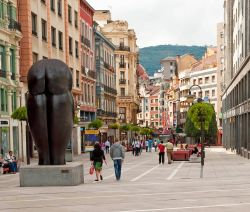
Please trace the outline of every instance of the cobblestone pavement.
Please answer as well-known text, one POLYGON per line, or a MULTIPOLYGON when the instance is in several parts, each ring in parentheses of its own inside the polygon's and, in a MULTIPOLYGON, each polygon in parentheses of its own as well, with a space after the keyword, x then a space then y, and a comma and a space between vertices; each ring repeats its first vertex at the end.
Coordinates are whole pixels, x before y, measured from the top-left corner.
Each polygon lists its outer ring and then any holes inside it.
POLYGON ((179 161, 172 164, 159 165, 157 152, 144 153, 139 157, 133 157, 129 151, 126 155, 126 159, 123 165, 122 178, 118 183, 115 179, 113 165, 108 155, 108 165, 104 165, 103 175, 105 179, 101 182, 94 183, 95 177, 88 175, 89 163, 89 156, 85 154, 75 159, 83 161, 85 168, 85 183, 81 185, 73 187, 53 187, 19 188, 19 175, 0 175, 0 211, 24 211, 28 212, 53 211, 68 211, 101 212, 109 211, 126 212, 182 211, 202 212, 211 211, 236 212, 234 211, 250 212, 250 161, 234 154, 228 152, 221 148, 207 148, 204 171, 204 178, 200 179, 200 164, 179 161))

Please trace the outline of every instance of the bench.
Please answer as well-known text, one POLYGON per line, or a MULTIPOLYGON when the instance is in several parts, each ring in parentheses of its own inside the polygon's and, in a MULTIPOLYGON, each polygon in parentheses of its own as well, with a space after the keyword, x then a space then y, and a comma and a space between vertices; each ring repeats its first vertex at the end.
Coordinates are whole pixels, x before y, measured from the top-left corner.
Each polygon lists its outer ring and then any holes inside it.
POLYGON ((175 161, 188 161, 190 156, 190 151, 188 150, 176 150, 172 152, 172 159, 175 161))

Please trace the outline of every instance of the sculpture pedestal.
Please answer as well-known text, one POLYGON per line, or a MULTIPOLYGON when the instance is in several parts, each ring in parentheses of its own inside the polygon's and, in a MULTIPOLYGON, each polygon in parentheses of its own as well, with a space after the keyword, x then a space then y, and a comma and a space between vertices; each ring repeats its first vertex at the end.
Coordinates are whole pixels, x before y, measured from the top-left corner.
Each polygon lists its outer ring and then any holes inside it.
POLYGON ((65 165, 36 165, 22 166, 20 169, 20 186, 23 187, 27 187, 50 186, 73 186, 78 185, 85 182, 84 181, 83 164, 78 162, 72 162, 74 163, 69 163, 65 165))

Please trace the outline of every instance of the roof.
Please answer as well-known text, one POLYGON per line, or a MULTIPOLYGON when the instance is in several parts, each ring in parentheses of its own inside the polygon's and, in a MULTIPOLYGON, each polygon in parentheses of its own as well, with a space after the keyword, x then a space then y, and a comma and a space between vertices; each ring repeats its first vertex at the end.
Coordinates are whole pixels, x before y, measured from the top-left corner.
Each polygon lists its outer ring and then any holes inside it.
POLYGON ((192 66, 191 72, 192 71, 199 71, 215 67, 217 66, 217 58, 216 54, 213 54, 213 55, 206 57, 199 61, 193 65, 192 66))
POLYGON ((149 78, 149 77, 144 67, 140 64, 138 64, 137 69, 137 73, 138 77, 139 77, 144 80, 148 80, 149 78))
POLYGON ((167 57, 163 59, 161 59, 161 61, 170 60, 172 61, 173 59, 175 62, 176 58, 174 57, 167 57))

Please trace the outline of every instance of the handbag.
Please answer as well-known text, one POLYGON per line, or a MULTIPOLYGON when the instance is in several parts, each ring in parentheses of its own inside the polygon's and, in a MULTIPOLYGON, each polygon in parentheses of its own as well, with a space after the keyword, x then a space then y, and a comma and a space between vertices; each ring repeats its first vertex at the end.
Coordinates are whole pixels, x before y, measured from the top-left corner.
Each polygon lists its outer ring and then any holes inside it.
POLYGON ((94 166, 92 165, 89 170, 89 174, 92 175, 93 175, 94 171, 94 166))

